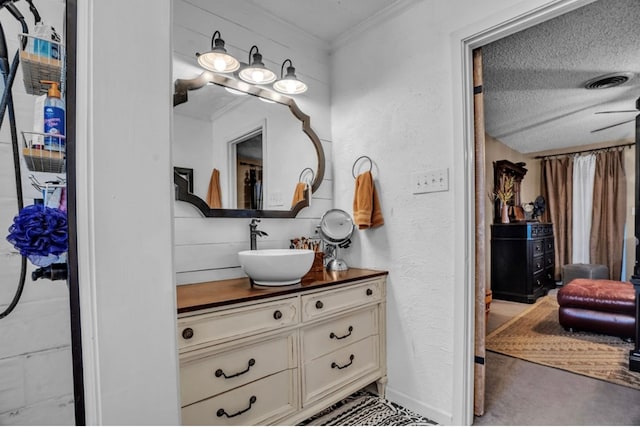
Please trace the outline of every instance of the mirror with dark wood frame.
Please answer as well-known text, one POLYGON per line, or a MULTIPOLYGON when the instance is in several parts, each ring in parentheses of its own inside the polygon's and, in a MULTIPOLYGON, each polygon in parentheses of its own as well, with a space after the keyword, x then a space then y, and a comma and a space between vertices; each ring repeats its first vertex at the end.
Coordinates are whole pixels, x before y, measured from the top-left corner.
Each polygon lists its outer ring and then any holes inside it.
MULTIPOLYGON (((193 204, 205 217, 239 217, 292 218, 311 201, 306 191, 297 203, 289 204, 297 182, 307 182, 312 193, 318 189, 324 176, 325 158, 321 142, 310 125, 310 117, 300 110, 294 99, 264 87, 249 84, 227 76, 206 71, 194 79, 176 79, 174 86, 174 113, 189 115, 178 110, 188 105, 189 91, 207 91, 206 97, 213 93, 208 102, 216 112, 204 111, 220 124, 212 136, 205 135, 218 152, 217 159, 225 168, 225 172, 218 171, 224 197, 220 208, 212 208, 208 196, 202 197, 203 190, 194 193, 194 174, 207 174, 212 171, 208 166, 196 169, 187 164, 174 165, 174 181, 177 200, 193 204), (249 170, 240 170, 246 164, 251 170, 251 177, 255 183, 254 168, 258 168, 260 186, 265 183, 258 197, 245 202, 241 188, 244 175, 249 179, 249 170), (240 159, 240 143, 251 141, 257 135, 270 161, 264 163, 260 153, 258 161, 247 158, 240 159), (256 113, 247 101, 273 109, 268 113, 256 113), (277 120, 289 120, 286 131, 279 132, 281 125, 274 125, 277 120), (239 124, 244 131, 229 131, 229 124, 239 124), (229 92, 245 97, 238 101, 230 100, 229 92), (275 119, 284 115, 290 119, 275 119), (261 181, 264 167, 265 181, 261 181)), ((189 145, 189 130, 183 125, 175 125, 174 144, 189 145)), ((194 164, 202 165, 201 153, 188 153, 194 164)), ((190 151, 182 148, 181 153, 190 151)))

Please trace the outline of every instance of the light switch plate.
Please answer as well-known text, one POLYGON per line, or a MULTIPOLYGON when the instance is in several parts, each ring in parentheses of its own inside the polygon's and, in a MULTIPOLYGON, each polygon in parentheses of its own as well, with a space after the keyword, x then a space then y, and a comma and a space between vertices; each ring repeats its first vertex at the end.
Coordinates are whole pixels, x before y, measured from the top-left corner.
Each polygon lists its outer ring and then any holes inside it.
POLYGON ((413 194, 418 194, 436 192, 448 191, 449 185, 448 168, 444 169, 435 170, 413 173, 411 177, 412 189, 413 194))

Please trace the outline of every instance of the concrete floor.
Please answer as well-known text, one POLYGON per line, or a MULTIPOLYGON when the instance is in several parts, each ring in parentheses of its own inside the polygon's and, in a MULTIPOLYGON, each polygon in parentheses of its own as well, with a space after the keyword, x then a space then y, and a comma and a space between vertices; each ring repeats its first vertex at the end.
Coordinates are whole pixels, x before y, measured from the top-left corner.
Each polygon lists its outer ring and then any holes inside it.
MULTIPOLYGON (((487 351, 486 360, 486 375, 485 415, 475 418, 474 425, 482 426, 509 425, 625 425, 629 426, 640 425, 640 391, 630 388, 552 368, 487 351)), ((531 305, 495 300, 491 306, 487 330, 491 331, 531 305)))

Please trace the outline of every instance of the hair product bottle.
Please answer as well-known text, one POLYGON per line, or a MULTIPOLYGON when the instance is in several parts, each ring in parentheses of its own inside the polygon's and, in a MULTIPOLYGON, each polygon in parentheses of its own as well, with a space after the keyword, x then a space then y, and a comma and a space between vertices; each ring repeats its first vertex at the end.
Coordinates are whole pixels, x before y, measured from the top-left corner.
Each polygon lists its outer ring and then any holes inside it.
POLYGON ((64 139, 57 136, 65 137, 65 108, 57 82, 47 81, 42 81, 41 83, 51 84, 44 103, 44 131, 45 135, 44 142, 45 149, 60 151, 64 150, 64 139))

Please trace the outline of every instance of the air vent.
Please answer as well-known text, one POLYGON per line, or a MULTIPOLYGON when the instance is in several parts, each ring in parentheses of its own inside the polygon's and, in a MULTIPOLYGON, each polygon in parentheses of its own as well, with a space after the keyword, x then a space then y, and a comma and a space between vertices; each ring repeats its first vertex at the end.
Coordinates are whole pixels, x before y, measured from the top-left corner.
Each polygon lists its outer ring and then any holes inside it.
POLYGON ((626 71, 625 73, 614 73, 598 77, 590 80, 585 83, 584 86, 587 89, 602 89, 614 87, 621 85, 628 81, 634 74, 626 71))

